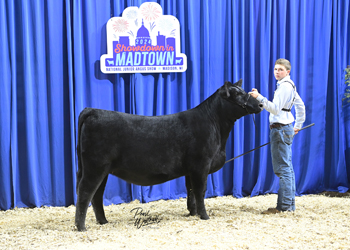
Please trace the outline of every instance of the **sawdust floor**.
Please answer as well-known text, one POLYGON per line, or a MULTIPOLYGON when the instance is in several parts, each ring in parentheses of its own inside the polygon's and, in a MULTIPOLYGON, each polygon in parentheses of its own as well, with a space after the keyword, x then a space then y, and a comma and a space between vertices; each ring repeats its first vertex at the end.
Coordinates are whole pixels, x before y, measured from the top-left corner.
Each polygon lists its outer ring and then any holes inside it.
POLYGON ((172 200, 165 201, 161 200, 144 204, 135 201, 125 204, 105 206, 106 217, 109 223, 104 225, 97 224, 91 206, 88 210, 86 222, 88 232, 77 232, 74 224, 75 206, 65 207, 17 208, 5 211, 0 211, 0 249, 148 249, 278 249, 350 249, 350 200, 349 193, 343 194, 329 192, 318 195, 309 195, 296 197, 297 211, 270 215, 264 215, 260 213, 276 204, 277 195, 273 194, 239 199, 229 196, 205 199, 206 208, 211 219, 204 221, 196 217, 187 216, 186 199, 172 200))

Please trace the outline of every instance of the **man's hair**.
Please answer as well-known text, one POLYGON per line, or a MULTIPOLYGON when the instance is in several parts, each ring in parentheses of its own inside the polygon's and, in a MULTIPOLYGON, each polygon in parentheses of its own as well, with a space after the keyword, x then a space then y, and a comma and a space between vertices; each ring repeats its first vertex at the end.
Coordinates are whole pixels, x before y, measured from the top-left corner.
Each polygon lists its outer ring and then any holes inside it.
POLYGON ((275 65, 281 65, 286 66, 284 67, 288 70, 291 70, 291 64, 287 59, 279 58, 281 59, 277 59, 275 63, 275 65))

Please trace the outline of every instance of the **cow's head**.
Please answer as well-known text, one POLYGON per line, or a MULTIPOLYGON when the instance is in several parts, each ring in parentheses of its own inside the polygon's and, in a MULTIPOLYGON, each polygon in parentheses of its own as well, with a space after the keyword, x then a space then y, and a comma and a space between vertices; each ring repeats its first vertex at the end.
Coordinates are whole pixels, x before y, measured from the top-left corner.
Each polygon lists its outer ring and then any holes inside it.
POLYGON ((242 89, 242 79, 241 79, 233 85, 231 82, 226 81, 224 85, 219 90, 221 97, 228 101, 232 104, 238 107, 234 111, 238 111, 241 117, 248 114, 253 114, 253 113, 257 114, 263 110, 263 106, 257 100, 257 99, 251 96, 242 89))

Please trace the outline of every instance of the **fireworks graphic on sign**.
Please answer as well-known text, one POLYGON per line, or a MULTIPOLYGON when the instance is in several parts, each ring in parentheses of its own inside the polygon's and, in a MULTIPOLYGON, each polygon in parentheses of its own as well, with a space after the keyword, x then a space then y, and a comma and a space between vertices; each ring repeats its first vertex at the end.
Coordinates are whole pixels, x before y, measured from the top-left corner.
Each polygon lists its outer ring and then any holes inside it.
POLYGON ((141 13, 145 20, 150 21, 157 19, 160 15, 161 13, 161 9, 159 9, 159 7, 150 3, 146 5, 141 9, 141 13))
POLYGON ((156 25, 154 21, 153 23, 150 23, 150 27, 151 31, 155 28, 156 25))
POLYGON ((133 9, 129 11, 126 15, 127 18, 130 19, 134 20, 135 19, 138 17, 138 11, 137 11, 133 9))
POLYGON ((129 24, 126 20, 122 19, 118 19, 118 20, 114 22, 113 27, 114 31, 117 32, 124 32, 129 29, 129 24))
POLYGON ((177 29, 174 29, 174 25, 173 21, 168 18, 163 18, 160 20, 158 20, 158 25, 161 30, 166 33, 170 34, 171 36, 175 36, 175 30, 177 29))
POLYGON ((133 38, 134 36, 134 35, 132 31, 129 31, 128 34, 130 34, 133 38))

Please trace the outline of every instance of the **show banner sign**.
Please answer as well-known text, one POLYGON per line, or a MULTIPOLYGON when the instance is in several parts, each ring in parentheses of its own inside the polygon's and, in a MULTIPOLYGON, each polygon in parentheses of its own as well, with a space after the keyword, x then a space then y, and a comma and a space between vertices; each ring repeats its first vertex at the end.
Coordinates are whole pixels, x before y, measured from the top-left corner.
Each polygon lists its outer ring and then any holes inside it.
POLYGON ((180 24, 176 17, 169 15, 163 15, 162 7, 158 3, 150 2, 145 2, 139 8, 134 6, 126 8, 123 12, 121 17, 112 17, 107 23, 107 54, 102 55, 100 59, 101 71, 104 73, 151 73, 174 72, 184 72, 187 68, 187 58, 185 54, 180 53, 180 24))

